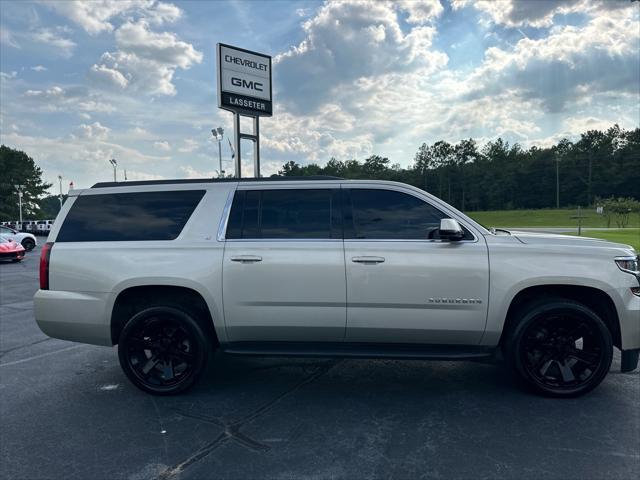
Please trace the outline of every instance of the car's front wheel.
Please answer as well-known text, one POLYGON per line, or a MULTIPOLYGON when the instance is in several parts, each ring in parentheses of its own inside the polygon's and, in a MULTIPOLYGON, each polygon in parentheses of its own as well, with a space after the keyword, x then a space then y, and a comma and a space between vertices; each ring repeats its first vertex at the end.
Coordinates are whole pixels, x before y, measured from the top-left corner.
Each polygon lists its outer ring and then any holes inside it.
POLYGON ((612 361, 613 346, 611 334, 606 325, 596 313, 584 305, 568 299, 554 298, 532 304, 521 312, 509 332, 504 345, 507 362, 520 379, 530 388, 541 394, 558 397, 574 397, 588 392, 600 384, 608 372, 612 361))
POLYGON ((21 244, 26 251, 30 251, 34 249, 35 247, 35 242, 33 239, 29 238, 26 238, 22 240, 21 244))
POLYGON ((119 338, 118 353, 120 364, 127 377, 139 388, 149 393, 160 395, 170 395, 182 392, 192 386, 200 377, 204 371, 208 360, 210 345, 197 321, 185 312, 171 307, 158 306, 145 309, 135 315, 126 323, 119 338))

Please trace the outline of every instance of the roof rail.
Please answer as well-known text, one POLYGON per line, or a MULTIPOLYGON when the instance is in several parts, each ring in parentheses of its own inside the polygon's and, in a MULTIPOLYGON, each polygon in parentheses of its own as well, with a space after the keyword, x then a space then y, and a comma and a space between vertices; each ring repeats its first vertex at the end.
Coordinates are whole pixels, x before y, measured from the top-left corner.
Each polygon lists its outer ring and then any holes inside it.
POLYGON ((261 178, 240 178, 242 179, 230 178, 214 179, 210 178, 198 179, 178 179, 156 180, 131 181, 121 182, 100 182, 95 184, 90 188, 102 188, 124 186, 168 185, 175 184, 213 183, 244 182, 258 182, 281 181, 311 181, 334 180, 343 180, 343 177, 317 175, 309 176, 275 176, 261 178))

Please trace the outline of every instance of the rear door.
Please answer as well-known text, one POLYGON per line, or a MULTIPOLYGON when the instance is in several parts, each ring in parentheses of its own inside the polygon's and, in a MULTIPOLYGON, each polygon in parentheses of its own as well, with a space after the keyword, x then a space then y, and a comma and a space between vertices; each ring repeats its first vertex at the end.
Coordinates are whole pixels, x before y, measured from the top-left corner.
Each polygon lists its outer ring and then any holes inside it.
POLYGON ((339 185, 309 188, 278 187, 270 188, 241 186, 235 193, 226 229, 223 271, 223 298, 226 330, 229 341, 297 341, 312 342, 343 341, 346 322, 346 287, 339 185))
POLYGON ((440 344, 478 344, 485 329, 488 298, 489 278, 487 245, 481 235, 472 233, 470 226, 465 227, 465 240, 452 242, 438 240, 437 235, 440 219, 449 216, 410 189, 375 186, 366 186, 344 189, 345 203, 345 255, 347 279, 347 341, 440 344))

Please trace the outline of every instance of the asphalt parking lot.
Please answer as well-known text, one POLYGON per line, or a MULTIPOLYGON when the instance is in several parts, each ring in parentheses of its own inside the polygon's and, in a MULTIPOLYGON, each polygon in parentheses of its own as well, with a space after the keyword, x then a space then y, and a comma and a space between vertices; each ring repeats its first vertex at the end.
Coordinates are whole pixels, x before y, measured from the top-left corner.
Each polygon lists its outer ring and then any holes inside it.
POLYGON ((619 374, 619 354, 607 379, 589 396, 568 400, 545 399, 517 390, 501 366, 471 363, 371 360, 271 359, 217 356, 206 379, 183 396, 164 398, 149 396, 132 387, 121 372, 115 349, 83 345, 47 338, 34 323, 32 297, 38 286, 38 249, 19 264, 0 263, 0 477, 8 479, 62 478, 67 479, 250 479, 467 478, 640 479, 640 372, 619 374))

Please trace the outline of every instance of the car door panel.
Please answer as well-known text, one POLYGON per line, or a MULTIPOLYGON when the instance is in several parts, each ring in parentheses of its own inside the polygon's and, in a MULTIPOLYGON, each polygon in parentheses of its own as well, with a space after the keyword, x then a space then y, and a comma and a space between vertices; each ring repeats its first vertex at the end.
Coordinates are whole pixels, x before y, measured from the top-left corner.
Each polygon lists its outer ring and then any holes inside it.
MULTIPOLYGON (((355 220, 367 223, 366 219, 358 219, 358 211, 345 215, 345 251, 347 283, 347 322, 346 341, 442 344, 478 344, 486 325, 489 278, 487 245, 482 237, 473 235, 467 229, 468 239, 454 242, 427 239, 355 238, 361 236, 384 236, 385 214, 370 214, 368 232, 364 235, 355 230, 349 231, 346 224, 355 220)), ((397 211, 392 228, 386 236, 393 237, 397 231, 405 231, 409 237, 420 217, 405 209, 397 211)), ((436 217, 424 222, 425 237, 433 232, 436 217)), ((345 195, 345 202, 350 202, 350 195, 345 195)), ((383 189, 375 195, 384 196, 383 189)))
POLYGON ((296 198, 296 190, 282 189, 275 193, 273 189, 251 190, 236 193, 229 217, 223 267, 223 293, 225 322, 228 339, 233 342, 244 341, 343 341, 346 327, 346 284, 342 235, 339 188, 300 190, 300 198, 296 198), (295 238, 300 237, 318 237, 323 235, 327 238, 295 238), (331 205, 324 211, 325 200, 331 205))

